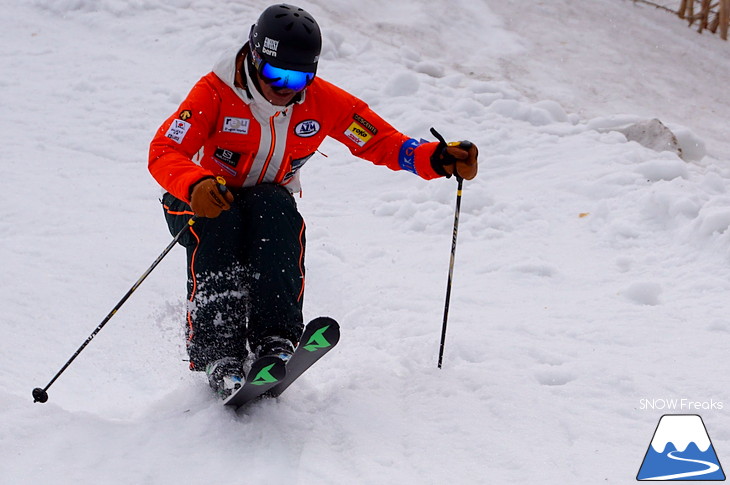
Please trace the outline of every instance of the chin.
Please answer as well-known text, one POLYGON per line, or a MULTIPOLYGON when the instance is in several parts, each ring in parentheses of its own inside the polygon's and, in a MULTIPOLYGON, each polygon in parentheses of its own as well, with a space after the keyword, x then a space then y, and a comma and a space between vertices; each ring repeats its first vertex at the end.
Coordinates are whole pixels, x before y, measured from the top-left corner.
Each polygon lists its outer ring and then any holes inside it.
POLYGON ((271 104, 280 106, 284 106, 291 102, 294 97, 296 93, 291 94, 283 95, 274 94, 267 97, 271 104))

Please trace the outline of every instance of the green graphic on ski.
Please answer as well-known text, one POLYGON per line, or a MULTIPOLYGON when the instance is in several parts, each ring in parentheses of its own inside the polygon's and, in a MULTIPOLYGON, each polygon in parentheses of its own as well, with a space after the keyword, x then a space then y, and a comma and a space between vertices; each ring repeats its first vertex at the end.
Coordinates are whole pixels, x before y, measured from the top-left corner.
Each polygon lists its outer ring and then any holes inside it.
POLYGON ((223 401, 226 406, 231 406, 238 408, 260 397, 275 386, 282 381, 286 374, 286 368, 285 364, 281 359, 271 356, 259 358, 253 363, 243 386, 223 401))
POLYGON ((298 346, 286 364, 277 357, 270 356, 260 358, 253 363, 244 385, 224 401, 224 405, 239 408, 248 404, 263 396, 272 397, 277 397, 311 366, 334 347, 338 343, 340 336, 339 324, 333 319, 328 317, 317 317, 306 325, 298 346))
POLYGON ((276 398, 310 367, 334 347, 340 339, 340 330, 339 325, 334 319, 327 317, 317 317, 306 325, 298 346, 286 365, 286 375, 265 394, 276 398))

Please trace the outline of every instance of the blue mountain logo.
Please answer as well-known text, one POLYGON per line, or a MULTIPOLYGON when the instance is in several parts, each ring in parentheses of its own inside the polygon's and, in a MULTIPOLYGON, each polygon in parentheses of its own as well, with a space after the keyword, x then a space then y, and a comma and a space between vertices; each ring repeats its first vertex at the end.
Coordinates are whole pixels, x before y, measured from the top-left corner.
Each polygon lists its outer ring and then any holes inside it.
POLYGON ((699 415, 664 415, 660 419, 639 471, 636 478, 640 481, 650 480, 655 481, 685 480, 702 481, 724 481, 726 477, 718 459, 702 419, 699 415))

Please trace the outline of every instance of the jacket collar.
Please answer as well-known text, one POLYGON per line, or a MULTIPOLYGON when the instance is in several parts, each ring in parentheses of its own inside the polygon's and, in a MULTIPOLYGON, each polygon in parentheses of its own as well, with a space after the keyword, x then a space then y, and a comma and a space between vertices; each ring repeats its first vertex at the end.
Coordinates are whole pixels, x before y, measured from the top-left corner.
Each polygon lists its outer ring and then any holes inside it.
POLYGON ((255 88, 254 81, 251 76, 249 70, 249 63, 243 60, 244 72, 244 87, 239 87, 236 85, 237 61, 240 55, 246 55, 248 51, 248 43, 241 48, 237 48, 226 51, 216 63, 213 68, 213 72, 218 77, 230 88, 236 93, 241 100, 249 106, 256 117, 261 120, 266 120, 280 113, 287 115, 291 110, 294 104, 299 104, 303 103, 306 97, 306 89, 299 95, 295 102, 287 106, 276 106, 272 104, 255 88))

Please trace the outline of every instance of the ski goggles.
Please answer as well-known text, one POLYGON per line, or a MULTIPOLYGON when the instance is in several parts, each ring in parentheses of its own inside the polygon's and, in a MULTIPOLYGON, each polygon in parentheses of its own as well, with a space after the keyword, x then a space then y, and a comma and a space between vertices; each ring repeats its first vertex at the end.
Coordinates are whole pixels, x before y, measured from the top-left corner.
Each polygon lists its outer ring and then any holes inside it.
POLYGON ((255 50, 252 50, 252 59, 255 66, 262 81, 276 89, 290 89, 294 91, 300 91, 310 84, 315 77, 315 73, 284 69, 276 67, 263 60, 255 50))

